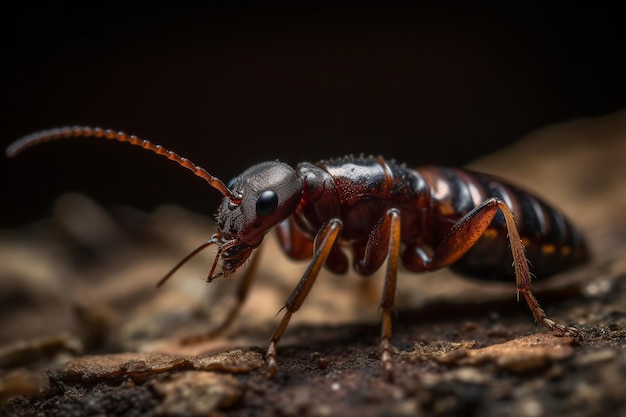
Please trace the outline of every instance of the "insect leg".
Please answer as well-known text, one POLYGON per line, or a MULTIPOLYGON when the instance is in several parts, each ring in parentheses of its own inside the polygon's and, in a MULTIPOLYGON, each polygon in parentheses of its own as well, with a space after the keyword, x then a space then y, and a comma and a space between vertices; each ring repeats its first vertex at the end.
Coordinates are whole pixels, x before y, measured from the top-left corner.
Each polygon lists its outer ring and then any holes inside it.
MULTIPOLYGON (((275 227, 278 235, 279 242, 286 255, 293 259, 309 259, 314 252, 319 248, 314 245, 314 240, 299 230, 292 216, 275 227)), ((324 267, 337 274, 343 274, 347 272, 349 268, 349 261, 341 249, 336 245, 329 254, 324 267)), ((316 245, 320 243, 318 239, 316 245)))
POLYGON ((397 277, 398 261, 400 249, 400 215, 399 211, 395 209, 391 209, 387 213, 384 223, 384 228, 388 233, 388 241, 387 260, 385 278, 380 306, 383 313, 383 319, 381 332, 380 353, 380 359, 386 379, 391 381, 393 378, 393 362, 391 356, 391 314, 394 304, 397 285, 397 277))
POLYGON ((279 243, 285 253, 292 259, 309 259, 313 251, 313 239, 305 235, 298 230, 295 224, 292 215, 288 219, 282 222, 276 227, 279 243))
POLYGON ((186 345, 193 344, 212 339, 220 335, 231 325, 238 315, 246 299, 253 281, 255 277, 261 255, 262 244, 253 256, 249 266, 246 268, 245 273, 238 285, 235 294, 235 301, 228 313, 220 324, 204 334, 188 336, 181 339, 181 344, 186 345))
POLYGON ((357 249, 361 259, 355 259, 354 269, 361 274, 370 274, 376 271, 387 260, 386 269, 380 305, 383 314, 380 347, 380 358, 385 376, 388 380, 393 380, 393 363, 391 355, 391 335, 392 331, 391 314, 394 305, 397 282, 397 273, 401 239, 400 228, 400 212, 396 209, 389 209, 384 217, 380 219, 371 233, 364 248, 357 249))
POLYGON ((535 319, 553 332, 560 335, 565 335, 579 337, 582 333, 577 329, 573 327, 569 327, 559 324, 548 318, 536 299, 530 290, 531 278, 525 253, 512 213, 508 207, 504 202, 497 200, 498 206, 502 212, 506 222, 511 249, 513 257, 517 284, 517 291, 522 293, 535 319))
POLYGON ((315 245, 316 249, 311 263, 305 272, 284 306, 285 313, 279 325, 275 330, 272 336, 266 355, 266 365, 267 371, 270 376, 275 376, 277 365, 277 345, 290 320, 291 316, 299 309, 307 296, 338 237, 342 227, 342 222, 337 219, 331 219, 318 233, 315 240, 320 243, 315 245))
POLYGON ((523 294, 532 313, 536 320, 554 332, 561 335, 580 336, 580 331, 572 327, 567 327, 557 323, 547 317, 545 313, 530 290, 531 277, 525 253, 513 215, 509 207, 501 200, 494 197, 488 199, 468 213, 454 225, 448 234, 436 249, 432 257, 428 257, 425 252, 418 249, 405 252, 404 263, 415 269, 423 270, 433 270, 451 265, 465 254, 476 242, 487 228, 499 210, 503 213, 507 228, 511 251, 513 256, 518 293, 523 294))

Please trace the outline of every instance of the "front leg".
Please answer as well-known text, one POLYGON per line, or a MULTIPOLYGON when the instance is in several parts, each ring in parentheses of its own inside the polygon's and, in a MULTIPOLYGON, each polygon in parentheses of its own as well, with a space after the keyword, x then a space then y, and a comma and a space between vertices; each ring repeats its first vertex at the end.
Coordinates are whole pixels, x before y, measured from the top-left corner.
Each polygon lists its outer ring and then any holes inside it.
POLYGON ((279 325, 273 333, 265 358, 267 371, 270 376, 274 376, 277 368, 277 345, 290 320, 291 316, 299 309, 306 298, 318 275, 321 269, 332 250, 342 228, 342 222, 338 219, 331 219, 318 233, 315 240, 315 252, 312 261, 284 306, 285 313, 279 325))
MULTIPOLYGON (((312 254, 319 248, 314 245, 314 239, 309 237, 298 229, 292 216, 275 227, 279 243, 286 255, 293 259, 301 260, 311 258, 312 254)), ((349 268, 348 258, 338 246, 334 246, 328 256, 325 263, 325 267, 334 273, 339 274, 345 274, 349 268)), ((317 246, 321 242, 317 240, 317 246)))
POLYGON ((233 323, 239 314, 244 304, 257 271, 262 249, 262 246, 256 249, 256 253, 252 255, 252 260, 239 283, 236 290, 234 303, 229 309, 227 313, 220 323, 204 334, 192 335, 184 337, 180 342, 184 345, 189 345, 198 343, 213 339, 223 334, 233 323))
POLYGON ((513 265, 516 277, 517 291, 523 295, 535 319, 543 325, 557 334, 577 337, 581 335, 578 329, 558 324, 547 316, 530 290, 531 282, 531 277, 525 252, 513 215, 510 209, 502 200, 492 197, 481 204, 468 213, 456 223, 431 256, 419 247, 407 248, 403 255, 403 263, 410 269, 417 271, 429 271, 449 266, 462 257, 478 240, 490 224, 499 210, 503 213, 507 229, 513 260, 513 265))

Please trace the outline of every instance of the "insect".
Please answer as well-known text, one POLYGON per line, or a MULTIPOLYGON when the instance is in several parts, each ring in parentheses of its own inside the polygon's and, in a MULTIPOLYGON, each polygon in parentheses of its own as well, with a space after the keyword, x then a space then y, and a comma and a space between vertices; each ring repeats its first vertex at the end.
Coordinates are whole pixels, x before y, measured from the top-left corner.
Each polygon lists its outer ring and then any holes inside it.
MULTIPOLYGON (((209 246, 217 246, 217 252, 207 278, 208 282, 233 273, 240 268, 271 230, 276 230, 281 247, 288 257, 312 260, 284 305, 284 314, 272 336, 265 356, 267 372, 271 377, 277 372, 277 346, 293 314, 301 307, 322 267, 338 274, 345 273, 351 267, 346 251, 352 251, 352 267, 360 274, 369 275, 385 265, 385 274, 380 306, 382 313, 380 356, 383 373, 389 380, 393 379, 393 363, 391 351, 392 315, 399 263, 412 272, 424 272, 449 267, 458 272, 484 280, 516 280, 518 293, 524 297, 536 321, 559 335, 581 336, 579 329, 562 325, 548 318, 531 291, 531 276, 527 253, 536 274, 548 276, 577 265, 589 256, 582 236, 560 213, 538 198, 493 176, 459 168, 427 166, 415 169, 378 157, 347 157, 311 163, 305 162, 293 167, 277 161, 259 163, 246 170, 227 185, 192 162, 158 145, 123 132, 78 126, 37 132, 15 142, 7 148, 7 156, 14 156, 30 146, 51 140, 73 137, 96 137, 130 143, 164 156, 190 170, 224 195, 217 214, 217 230, 210 238, 182 260, 159 282, 159 287, 191 258, 209 246)), ((224 320, 211 334, 219 333, 233 320, 245 299, 251 284, 258 255, 253 260, 237 289, 238 300, 224 320)), ((193 337, 188 342, 199 340, 193 337)))

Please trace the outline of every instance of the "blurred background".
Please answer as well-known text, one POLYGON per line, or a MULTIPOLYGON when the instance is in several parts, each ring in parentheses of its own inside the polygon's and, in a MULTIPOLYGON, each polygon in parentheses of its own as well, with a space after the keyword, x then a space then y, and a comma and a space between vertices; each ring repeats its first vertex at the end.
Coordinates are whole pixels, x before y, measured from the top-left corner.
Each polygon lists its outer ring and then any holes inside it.
MULTIPOLYGON (((257 161, 279 159, 292 164, 357 153, 383 154, 415 166, 427 163, 461 165, 512 143, 537 128, 563 120, 607 114, 626 105, 624 49, 626 26, 616 4, 574 5, 559 2, 542 5, 485 3, 472 5, 408 6, 389 8, 317 5, 304 6, 204 5, 151 6, 90 4, 88 8, 56 2, 23 2, 2 14, 3 60, 1 81, 0 143, 3 147, 24 134, 57 126, 80 124, 123 130, 177 151, 226 181, 257 161)), ((0 227, 17 227, 48 215, 53 201, 64 192, 77 191, 91 196, 104 205, 122 203, 148 211, 164 203, 177 203, 190 210, 212 215, 221 196, 187 171, 142 149, 103 141, 75 139, 35 147, 17 158, 0 162, 3 188, 0 227)))

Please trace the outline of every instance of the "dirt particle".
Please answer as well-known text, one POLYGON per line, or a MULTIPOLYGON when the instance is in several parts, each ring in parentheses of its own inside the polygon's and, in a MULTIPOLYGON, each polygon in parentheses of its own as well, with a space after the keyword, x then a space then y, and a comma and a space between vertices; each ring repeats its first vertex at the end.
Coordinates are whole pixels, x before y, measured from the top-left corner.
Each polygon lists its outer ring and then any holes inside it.
POLYGON ((158 395, 163 397, 163 401, 155 410, 155 416, 218 416, 218 410, 232 406, 240 400, 243 394, 244 385, 232 375, 209 372, 190 371, 171 375, 165 380, 152 382, 151 386, 158 395))

